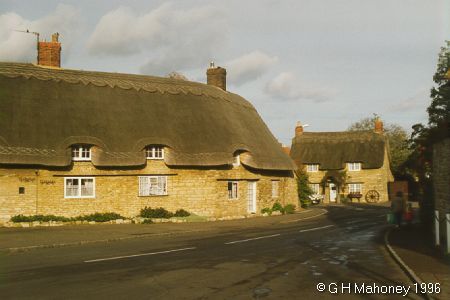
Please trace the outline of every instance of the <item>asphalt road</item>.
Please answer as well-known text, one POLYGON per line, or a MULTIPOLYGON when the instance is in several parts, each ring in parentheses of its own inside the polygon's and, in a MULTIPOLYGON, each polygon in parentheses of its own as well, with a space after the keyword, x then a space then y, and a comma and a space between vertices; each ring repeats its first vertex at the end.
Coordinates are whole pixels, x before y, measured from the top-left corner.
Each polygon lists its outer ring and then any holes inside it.
MULTIPOLYGON (((185 229, 174 235, 151 235, 153 228, 164 229, 163 224, 128 226, 131 235, 139 228, 140 237, 108 242, 96 242, 80 245, 51 248, 39 248, 22 252, 0 251, 0 299, 252 299, 256 298, 281 299, 336 298, 405 298, 418 299, 411 291, 404 297, 396 293, 384 294, 382 286, 406 287, 412 284, 384 249, 383 232, 386 227, 386 207, 368 207, 364 208, 337 206, 330 206, 295 215, 193 224, 169 224, 185 229), (316 286, 324 282, 326 292, 319 292, 316 286), (367 285, 376 286, 379 290, 367 290, 367 285)), ((93 226, 88 229, 94 231, 113 227, 101 227, 93 226)))

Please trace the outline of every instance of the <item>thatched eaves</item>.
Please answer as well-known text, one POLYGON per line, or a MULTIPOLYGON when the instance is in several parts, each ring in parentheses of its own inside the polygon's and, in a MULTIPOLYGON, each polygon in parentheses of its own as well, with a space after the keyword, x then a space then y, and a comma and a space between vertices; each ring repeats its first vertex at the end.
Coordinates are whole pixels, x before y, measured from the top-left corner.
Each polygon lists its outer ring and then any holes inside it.
POLYGON ((305 132, 293 138, 291 151, 290 153, 291 157, 299 167, 304 164, 319 164, 319 169, 324 170, 335 170, 344 169, 346 162, 362 162, 362 169, 374 169, 379 168, 383 165, 385 152, 387 145, 386 137, 382 134, 371 131, 351 131, 347 132, 305 132))
POLYGON ((238 151, 246 153, 241 159, 242 163, 256 169, 281 170, 293 170, 296 166, 284 152, 253 106, 241 97, 213 86, 187 81, 149 76, 48 68, 19 63, 0 63, 0 164, 19 164, 53 166, 67 166, 71 164, 70 146, 76 144, 93 144, 92 163, 97 166, 113 167, 146 165, 144 148, 149 145, 163 145, 167 147, 166 164, 176 166, 211 166, 228 165, 233 162, 233 155, 238 151))

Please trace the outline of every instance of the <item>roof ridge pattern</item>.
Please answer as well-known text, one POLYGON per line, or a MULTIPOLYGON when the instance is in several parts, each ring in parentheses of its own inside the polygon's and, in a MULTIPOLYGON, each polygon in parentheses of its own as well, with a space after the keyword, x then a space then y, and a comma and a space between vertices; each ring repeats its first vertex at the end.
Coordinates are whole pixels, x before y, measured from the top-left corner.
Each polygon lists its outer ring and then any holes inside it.
MULTIPOLYGON (((137 91, 144 91, 152 93, 170 94, 174 95, 185 94, 191 94, 197 96, 204 96, 230 101, 229 97, 234 94, 213 86, 209 86, 201 83, 154 76, 134 74, 116 73, 96 71, 89 71, 69 69, 61 69, 41 67, 30 63, 16 63, 0 62, 0 75, 12 78, 23 77, 28 79, 33 78, 44 81, 48 80, 61 81, 74 84, 82 84, 86 85, 90 84, 100 87, 120 88, 126 90, 133 89, 137 91)), ((251 105, 241 102, 240 104, 252 109, 251 105)))

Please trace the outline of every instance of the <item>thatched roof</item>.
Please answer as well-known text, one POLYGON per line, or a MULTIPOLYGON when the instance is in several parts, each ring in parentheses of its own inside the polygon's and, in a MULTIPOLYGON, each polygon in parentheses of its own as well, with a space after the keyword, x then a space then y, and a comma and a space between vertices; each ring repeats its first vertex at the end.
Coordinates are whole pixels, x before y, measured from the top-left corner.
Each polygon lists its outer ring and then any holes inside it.
POLYGON ((346 162, 361 162, 364 169, 380 168, 383 164, 385 150, 387 146, 386 137, 382 134, 376 133, 372 131, 351 131, 347 132, 304 132, 292 139, 291 157, 299 167, 304 164, 319 164, 320 170, 336 170, 344 168, 346 162))
POLYGON ((176 166, 214 166, 232 164, 235 151, 246 151, 241 160, 243 164, 256 169, 283 170, 293 170, 295 166, 291 159, 285 154, 253 106, 240 96, 222 90, 216 87, 187 81, 149 76, 46 68, 20 63, 0 63, 0 164, 28 164, 50 166, 66 166, 71 164, 70 145, 82 143, 95 145, 92 160, 95 166, 136 166, 145 164, 144 148, 148 145, 165 145, 168 149, 165 159, 166 164, 176 166))

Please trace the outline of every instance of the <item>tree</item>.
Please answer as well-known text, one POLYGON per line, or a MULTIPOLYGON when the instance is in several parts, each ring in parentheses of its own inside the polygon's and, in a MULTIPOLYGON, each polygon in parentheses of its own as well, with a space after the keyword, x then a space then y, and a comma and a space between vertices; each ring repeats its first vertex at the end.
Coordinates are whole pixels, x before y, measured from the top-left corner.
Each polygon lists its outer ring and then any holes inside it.
POLYGON ((297 177, 297 181, 298 195, 300 203, 302 207, 308 206, 311 202, 310 198, 309 197, 314 193, 309 185, 308 176, 306 172, 302 169, 298 169, 296 173, 297 177))
MULTIPOLYGON (((437 70, 433 77, 433 80, 437 86, 432 87, 430 95, 432 100, 430 105, 427 109, 429 117, 428 123, 430 128, 438 128, 438 127, 448 125, 450 118, 450 83, 449 79, 450 61, 450 41, 446 41, 446 46, 441 48, 438 58, 437 70)), ((449 128, 447 126, 444 130, 449 128)))
POLYGON ((427 109, 428 115, 428 125, 418 124, 413 125, 413 131, 409 141, 412 152, 406 164, 414 172, 418 185, 418 192, 421 202, 422 222, 429 225, 432 224, 433 212, 432 164, 432 149, 434 144, 445 137, 449 137, 450 105, 450 72, 450 41, 445 41, 446 45, 442 47, 438 57, 437 69, 433 77, 435 84, 430 91, 431 103, 427 109))
MULTIPOLYGON (((389 143, 389 149, 391 170, 397 179, 408 177, 405 163, 412 151, 409 148, 408 140, 409 140, 407 132, 404 128, 397 124, 384 123, 384 130, 389 143)), ((380 117, 374 113, 374 116, 361 119, 361 120, 350 125, 347 130, 352 131, 373 130, 375 121, 380 117)))
POLYGON ((435 84, 430 91, 431 103, 427 109, 428 115, 428 126, 421 124, 417 124, 413 125, 413 131, 409 141, 412 152, 409 159, 409 165, 416 173, 418 179, 424 182, 430 182, 432 158, 432 146, 441 139, 449 136, 450 110, 450 83, 449 79, 450 61, 450 41, 446 41, 446 46, 442 47, 438 57, 437 70, 433 77, 435 84))

